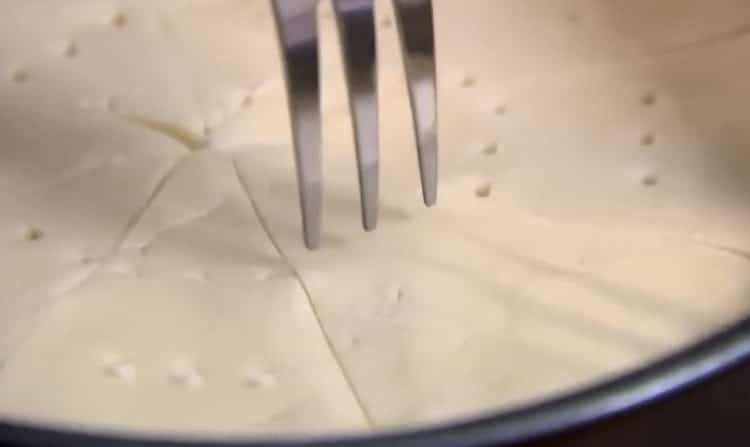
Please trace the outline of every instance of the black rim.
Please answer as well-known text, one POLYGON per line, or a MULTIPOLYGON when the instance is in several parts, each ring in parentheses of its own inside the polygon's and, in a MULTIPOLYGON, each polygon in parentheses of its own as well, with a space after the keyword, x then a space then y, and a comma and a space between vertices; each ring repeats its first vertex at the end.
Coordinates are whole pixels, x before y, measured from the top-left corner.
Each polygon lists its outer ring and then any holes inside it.
POLYGON ((495 415, 469 421, 406 432, 354 437, 322 438, 301 440, 249 439, 215 439, 140 438, 128 433, 103 432, 96 434, 72 430, 54 429, 29 425, 0 423, 0 440, 22 446, 32 445, 89 447, 94 446, 160 447, 183 446, 203 447, 262 446, 335 446, 369 447, 382 446, 407 447, 425 446, 436 447, 458 447, 500 445, 526 441, 563 431, 634 409, 694 384, 723 370, 750 356, 750 318, 748 318, 689 348, 651 365, 602 384, 552 400, 495 415))

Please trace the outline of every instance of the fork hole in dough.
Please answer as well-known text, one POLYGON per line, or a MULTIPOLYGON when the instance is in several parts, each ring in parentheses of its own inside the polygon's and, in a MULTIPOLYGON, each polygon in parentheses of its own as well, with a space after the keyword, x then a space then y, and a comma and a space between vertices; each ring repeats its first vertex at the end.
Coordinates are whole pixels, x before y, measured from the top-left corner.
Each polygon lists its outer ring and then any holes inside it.
POLYGON ((462 78, 460 85, 465 88, 473 87, 476 83, 476 78, 471 75, 467 75, 462 78))
POLYGON ((492 156, 497 155, 498 151, 498 144, 495 140, 490 142, 486 143, 481 151, 483 155, 488 156, 492 156))
POLYGON ((645 147, 652 146, 655 142, 655 135, 652 133, 646 133, 641 136, 640 140, 640 144, 645 147))
POLYGON ((641 100, 641 104, 646 107, 650 107, 655 105, 657 101, 657 97, 655 93, 653 92, 647 92, 642 95, 641 100))
POLYGON ((278 378, 272 373, 267 370, 263 369, 252 368, 245 371, 242 378, 243 386, 249 389, 260 389, 267 390, 275 388, 278 386, 278 378))
POLYGON ((137 373, 136 366, 131 362, 126 361, 118 354, 112 353, 104 356, 101 362, 100 368, 103 374, 107 377, 116 379, 122 383, 131 384, 135 382, 137 373))
POLYGON ((658 183, 659 179, 657 174, 653 172, 647 172, 642 175, 641 180, 642 185, 646 187, 650 187, 654 186, 658 183))
MULTIPOLYGON (((240 104, 241 109, 242 108, 248 108, 252 106, 253 104, 253 97, 251 93, 247 93, 243 98, 240 104)), ((208 130, 204 125, 204 132, 208 130)))
POLYGON ((31 76, 28 70, 23 68, 17 68, 11 72, 11 79, 14 83, 21 84, 25 83, 29 81, 31 76))
POLYGON ((26 241, 33 242, 41 240, 44 236, 44 231, 37 227, 33 226, 29 226, 22 231, 24 231, 23 236, 26 241))
POLYGON ((484 199, 489 197, 492 192, 493 186, 491 182, 484 182, 478 186, 475 190, 475 196, 480 199, 484 199))
POLYGON ((405 292, 402 286, 396 286, 392 296, 392 300, 397 303, 398 303, 402 302, 405 296, 405 292))
POLYGON ((196 390, 203 387, 204 383, 204 379, 196 368, 187 366, 180 366, 172 368, 169 374, 169 379, 172 384, 184 387, 189 390, 196 390))
POLYGON ((136 376, 136 370, 135 366, 131 363, 125 362, 108 365, 104 368, 105 374, 118 380, 123 383, 127 384, 131 384, 135 382, 136 376))
POLYGON ((128 16, 123 12, 118 12, 111 17, 110 21, 110 25, 114 28, 123 28, 127 26, 129 22, 128 16))
POLYGON ((63 48, 62 51, 62 56, 69 59, 72 59, 77 57, 79 53, 79 49, 78 45, 74 42, 70 41, 72 42, 68 42, 63 48))

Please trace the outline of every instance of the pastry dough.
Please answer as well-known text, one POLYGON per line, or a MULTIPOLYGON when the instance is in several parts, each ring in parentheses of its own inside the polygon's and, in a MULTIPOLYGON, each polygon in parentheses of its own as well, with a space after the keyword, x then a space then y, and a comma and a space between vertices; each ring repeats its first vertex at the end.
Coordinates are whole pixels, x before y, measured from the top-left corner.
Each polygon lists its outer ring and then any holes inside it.
POLYGON ((277 50, 268 2, 251 0, 7 0, 0 21, 0 413, 1 419, 158 432, 278 434, 375 430, 463 418, 540 399, 624 372, 713 332, 748 310, 750 195, 750 130, 748 70, 750 6, 745 0, 698 1, 540 0, 435 1, 439 84, 440 206, 421 206, 413 133, 389 3, 378 3, 382 161, 381 221, 376 233, 361 231, 352 139, 329 3, 321 4, 324 94, 324 234, 321 250, 308 252, 301 243, 292 151, 277 50))

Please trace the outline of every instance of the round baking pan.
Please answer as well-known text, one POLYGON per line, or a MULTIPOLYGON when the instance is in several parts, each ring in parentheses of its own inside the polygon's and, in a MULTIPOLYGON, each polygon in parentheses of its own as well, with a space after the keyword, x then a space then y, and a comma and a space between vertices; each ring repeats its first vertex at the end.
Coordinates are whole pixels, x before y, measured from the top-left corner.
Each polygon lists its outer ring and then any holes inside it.
MULTIPOLYGON (((382 432, 347 437, 341 436, 290 439, 279 437, 271 438, 249 437, 207 437, 171 435, 147 435, 134 432, 109 430, 93 431, 67 426, 57 426, 0 420, 0 447, 82 447, 105 446, 151 447, 193 446, 197 447, 308 446, 405 447, 486 447, 516 444, 564 434, 581 427, 599 423, 619 414, 638 411, 643 406, 666 398, 702 381, 707 380, 745 359, 750 359, 750 317, 736 323, 707 338, 644 367, 586 388, 575 390, 556 398, 537 402, 477 418, 409 430, 382 432)), ((309 46, 302 35, 299 45, 300 52, 309 46)))
POLYGON ((89 432, 68 428, 8 423, 0 423, 0 447, 39 446, 82 447, 105 446, 159 447, 184 446, 207 447, 313 446, 400 447, 470 447, 511 445, 563 433, 582 426, 599 422, 618 414, 636 410, 645 405, 679 392, 697 383, 708 379, 743 360, 750 358, 750 318, 747 318, 688 348, 645 367, 606 382, 550 400, 475 419, 414 430, 347 437, 325 437, 290 439, 272 438, 209 438, 168 436, 148 437, 133 433, 112 431, 89 432))

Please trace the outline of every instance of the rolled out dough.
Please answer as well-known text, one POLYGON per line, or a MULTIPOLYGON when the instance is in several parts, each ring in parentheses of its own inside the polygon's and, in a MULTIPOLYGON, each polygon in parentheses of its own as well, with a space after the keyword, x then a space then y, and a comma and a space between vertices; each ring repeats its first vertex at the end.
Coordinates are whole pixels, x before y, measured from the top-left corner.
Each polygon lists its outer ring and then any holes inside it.
POLYGON ((322 249, 310 253, 302 247, 286 106, 268 2, 251 0, 5 0, 0 23, 0 419, 157 432, 277 434, 374 430, 452 420, 542 399, 639 366, 718 329, 750 309, 750 153, 749 4, 746 0, 567 0, 435 0, 439 84, 440 198, 436 209, 422 208, 406 93, 389 3, 378 2, 382 160, 381 223, 374 234, 360 231, 352 139, 329 3, 321 4, 320 19, 323 44, 325 220, 322 249))

